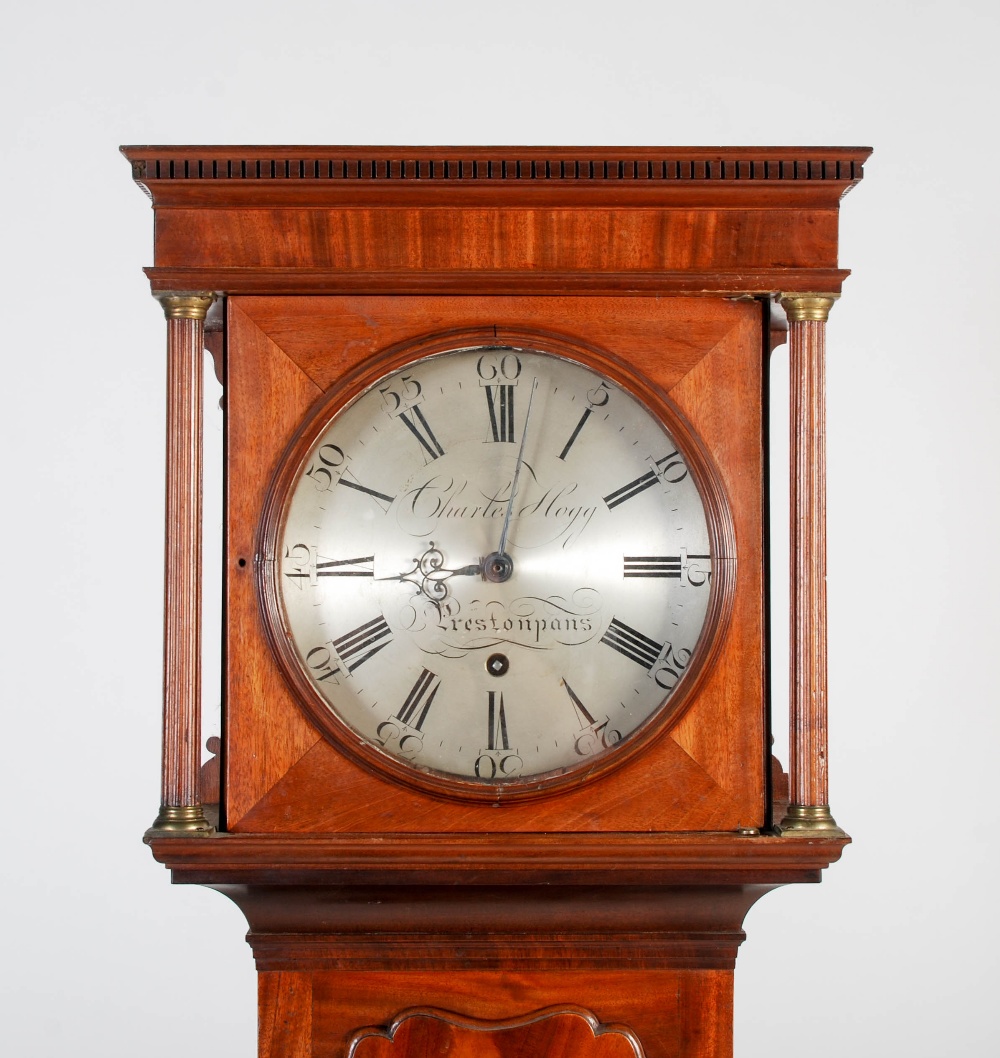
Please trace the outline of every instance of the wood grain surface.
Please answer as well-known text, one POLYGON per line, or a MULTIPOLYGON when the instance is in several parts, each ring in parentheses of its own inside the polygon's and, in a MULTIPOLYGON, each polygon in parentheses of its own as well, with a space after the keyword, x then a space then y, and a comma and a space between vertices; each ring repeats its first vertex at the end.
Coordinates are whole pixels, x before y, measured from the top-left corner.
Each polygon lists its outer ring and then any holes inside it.
POLYGON ((828 806, 828 770, 826 526, 825 320, 792 320, 789 325, 790 419, 792 464, 790 483, 790 722, 789 757, 792 804, 803 806, 828 806))
POLYGON ((387 1027, 362 1030, 353 1037, 348 1048, 349 1058, 429 1058, 448 1054, 452 1058, 528 1058, 539 1054, 580 1058, 642 1058, 643 1050, 635 1038, 626 1028, 603 1026, 591 1013, 581 1010, 549 1009, 502 1021, 471 1019, 446 1011, 429 1008, 419 1008, 400 1015, 387 1027))
POLYGON ((770 294, 789 289, 839 291, 846 274, 837 264, 837 216, 840 197, 861 178, 868 148, 294 147, 136 147, 123 148, 136 180, 153 199, 156 225, 155 264, 147 271, 154 290, 215 289, 230 294, 568 292, 770 294))
POLYGON ((200 804, 199 778, 201 759, 201 554, 202 536, 202 385, 203 323, 199 319, 167 319, 167 403, 164 614, 163 747, 161 806, 191 806, 200 804))
POLYGON ((230 298, 227 382, 229 468, 227 586, 228 635, 227 738, 225 809, 227 828, 244 833, 450 831, 724 830, 764 826, 766 719, 764 699, 761 392, 763 372, 762 313, 757 303, 694 299, 580 298, 230 298), (551 332, 621 357, 668 394, 691 424, 718 470, 735 528, 734 551, 719 557, 738 566, 731 617, 715 659, 684 718, 631 765, 622 766, 592 786, 530 803, 495 808, 450 802, 398 786, 357 764, 319 735, 297 703, 265 640, 253 575, 259 520, 273 473, 298 424, 328 386, 379 350, 433 334, 462 333, 463 343, 474 328, 491 341, 537 330, 540 347, 551 332))
MULTIPOLYGON (((430 1006, 448 1012, 454 1022, 520 1020, 545 1025, 539 1014, 554 1007, 583 1008, 601 1024, 614 1026, 621 1044, 632 1037, 648 1058, 732 1058, 731 1036, 733 975, 731 971, 569 971, 541 973, 528 971, 501 973, 480 971, 433 975, 418 973, 350 973, 321 972, 281 975, 282 986, 301 988, 304 980, 312 987, 311 1021, 315 1039, 325 1041, 313 1055, 344 1056, 352 1044, 371 1037, 372 1027, 387 1032, 406 1010, 430 1006)), ((591 1046, 596 1038, 586 1022, 568 1034, 565 1024, 554 1025, 560 1032, 545 1050, 546 1029, 529 1030, 527 1037, 537 1049, 520 1053, 557 1058, 575 1058, 577 1051, 562 1049, 559 1043, 581 1044, 589 1035, 591 1046)), ((286 1058, 285 1052, 261 1050, 262 1058, 286 1058)), ((424 1058, 426 1051, 417 1050, 414 1056, 405 1050, 399 1058, 424 1058)), ((597 1058, 607 1053, 603 1048, 589 1053, 597 1058)), ((464 1034, 457 1032, 445 1034, 450 1041, 464 1034)), ((481 1046, 496 1046, 496 1036, 481 1046)))

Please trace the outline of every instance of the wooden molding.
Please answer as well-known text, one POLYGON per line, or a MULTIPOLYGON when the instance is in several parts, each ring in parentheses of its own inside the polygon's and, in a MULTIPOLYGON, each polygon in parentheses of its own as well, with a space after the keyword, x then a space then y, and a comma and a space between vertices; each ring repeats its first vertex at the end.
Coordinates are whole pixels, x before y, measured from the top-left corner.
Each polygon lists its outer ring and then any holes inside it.
POLYGON ((576 1058, 642 1058, 645 1052, 632 1032, 623 1025, 603 1025, 593 1013, 584 1009, 550 1008, 534 1011, 516 1018, 490 1021, 470 1018, 451 1011, 429 1008, 402 1011, 387 1026, 359 1029, 352 1038, 347 1050, 348 1058, 427 1058, 446 1054, 453 1058, 480 1058, 485 1054, 571 1054, 576 1058))
POLYGON ((220 147, 180 146, 128 146, 121 148, 141 176, 157 179, 261 178, 366 179, 501 179, 505 180, 598 179, 860 180, 868 148, 832 147, 594 147, 342 146, 320 147, 261 145, 220 147))
POLYGON ((475 939, 467 933, 422 935, 384 931, 364 936, 303 932, 300 925, 286 934, 247 933, 247 940, 253 950, 257 971, 307 970, 316 971, 373 971, 389 969, 400 971, 520 970, 528 966, 534 971, 628 969, 733 970, 739 946, 746 937, 742 930, 728 932, 717 929, 697 933, 686 931, 651 933, 647 930, 562 934, 553 932, 547 922, 539 920, 532 936, 499 930, 475 939))
POLYGON ((488 182, 492 185, 564 183, 584 184, 785 183, 825 183, 851 186, 862 178, 868 148, 794 147, 605 147, 511 147, 231 146, 128 146, 121 149, 132 165, 133 178, 147 187, 166 181, 199 181, 408 182, 465 184, 488 182))
POLYGON ((149 267, 144 270, 154 291, 173 290, 181 285, 210 286, 233 295, 269 295, 362 294, 429 295, 453 293, 479 293, 487 282, 492 293, 509 295, 570 294, 606 294, 645 296, 669 293, 696 296, 771 296, 792 286, 818 284, 831 291, 839 292, 850 270, 833 268, 818 269, 757 267, 738 271, 645 270, 641 268, 581 270, 535 268, 530 271, 470 269, 459 265, 450 270, 376 271, 353 268, 195 267, 149 267))
POLYGON ((208 841, 146 837, 156 859, 171 870, 174 882, 241 885, 267 881, 278 872, 294 884, 415 884, 419 882, 486 884, 554 884, 572 879, 608 885, 771 884, 818 881, 822 870, 840 858, 847 837, 816 837, 792 842, 771 836, 723 834, 504 834, 501 854, 491 834, 434 834, 333 835, 285 834, 218 834, 208 841))

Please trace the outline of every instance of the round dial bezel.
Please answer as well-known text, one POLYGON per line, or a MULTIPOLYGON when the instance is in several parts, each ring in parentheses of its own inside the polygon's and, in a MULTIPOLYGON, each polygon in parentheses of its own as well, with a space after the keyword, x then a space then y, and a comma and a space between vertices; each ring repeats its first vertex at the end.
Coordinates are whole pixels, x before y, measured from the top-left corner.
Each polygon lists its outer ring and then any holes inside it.
POLYGON ((613 355, 562 335, 506 328, 501 339, 490 328, 451 331, 401 343, 364 361, 324 392, 306 416, 280 458, 268 491, 258 530, 255 567, 258 602, 265 635, 282 674, 295 699, 323 735, 345 755, 369 771, 425 793, 475 802, 504 803, 578 787, 621 767, 666 734, 694 700, 722 644, 734 600, 736 572, 733 520, 718 470, 696 432, 662 389, 613 355), (316 688, 298 655, 286 617, 280 584, 280 548, 292 495, 313 449, 337 416, 386 378, 419 361, 453 352, 484 348, 520 350, 573 362, 616 384, 641 405, 679 447, 697 487, 707 523, 713 572, 707 612, 694 654, 678 684, 633 732, 598 756, 554 771, 491 782, 424 767, 390 754, 357 732, 316 688))

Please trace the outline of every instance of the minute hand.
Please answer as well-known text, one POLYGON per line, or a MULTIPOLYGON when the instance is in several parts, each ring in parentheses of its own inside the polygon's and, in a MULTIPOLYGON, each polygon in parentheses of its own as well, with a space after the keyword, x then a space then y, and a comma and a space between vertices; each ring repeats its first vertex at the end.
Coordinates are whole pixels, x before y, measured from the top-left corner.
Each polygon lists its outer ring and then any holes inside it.
POLYGON ((517 459, 511 486, 511 491, 504 519, 498 548, 483 561, 483 574, 486 579, 496 582, 502 582, 509 579, 513 571, 513 564, 506 552, 507 540, 512 517, 513 506, 522 465, 525 446, 533 399, 538 381, 537 376, 532 382, 517 459))
POLYGON ((506 555, 506 544, 511 521, 513 506, 522 465, 529 420, 534 396, 538 381, 537 377, 533 379, 525 416, 525 420, 511 487, 511 493, 504 520, 498 550, 498 554, 506 555))

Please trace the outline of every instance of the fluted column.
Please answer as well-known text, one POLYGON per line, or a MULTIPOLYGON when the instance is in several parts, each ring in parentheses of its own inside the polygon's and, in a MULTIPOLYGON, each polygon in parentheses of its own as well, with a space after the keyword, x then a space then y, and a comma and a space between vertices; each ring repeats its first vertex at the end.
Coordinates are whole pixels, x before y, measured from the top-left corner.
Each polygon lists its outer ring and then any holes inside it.
POLYGON ((825 399, 825 331, 828 314, 838 294, 787 293, 780 298, 789 322, 791 468, 790 491, 790 730, 789 734, 790 804, 780 831, 799 836, 843 834, 830 813, 828 784, 826 540, 825 399))
POLYGON ((161 808, 152 829, 157 832, 212 833, 212 827, 205 818, 199 791, 201 744, 201 577, 203 362, 205 316, 215 297, 210 293, 172 293, 157 294, 167 318, 167 395, 163 729, 161 808))

